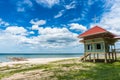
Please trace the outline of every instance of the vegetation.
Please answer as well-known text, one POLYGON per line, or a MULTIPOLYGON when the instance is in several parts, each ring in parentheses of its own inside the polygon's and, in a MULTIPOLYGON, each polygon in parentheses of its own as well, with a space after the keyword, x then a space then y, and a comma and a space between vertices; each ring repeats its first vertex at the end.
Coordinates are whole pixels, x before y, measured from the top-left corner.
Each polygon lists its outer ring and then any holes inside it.
POLYGON ((119 61, 112 63, 99 63, 101 62, 97 63, 85 62, 83 63, 81 62, 77 59, 72 59, 68 60, 64 60, 60 61, 52 62, 48 64, 37 65, 25 64, 18 64, 13 66, 9 66, 1 67, 0 70, 0 79, 2 79, 6 77, 12 78, 10 79, 13 80, 13 77, 14 77, 14 80, 26 80, 25 78, 27 78, 27 80, 117 80, 120 79, 120 63, 119 61), (18 78, 14 76, 16 76, 16 74, 19 75, 23 75, 23 76, 18 78))

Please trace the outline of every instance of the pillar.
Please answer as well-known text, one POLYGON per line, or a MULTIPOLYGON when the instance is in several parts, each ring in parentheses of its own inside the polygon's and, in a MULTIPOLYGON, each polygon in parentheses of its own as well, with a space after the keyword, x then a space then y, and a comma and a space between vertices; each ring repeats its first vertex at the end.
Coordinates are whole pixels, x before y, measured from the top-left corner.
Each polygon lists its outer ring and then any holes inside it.
POLYGON ((95 59, 95 53, 93 53, 93 62, 95 63, 96 62, 95 59))
POLYGON ((99 53, 97 53, 97 59, 99 59, 99 53))
POLYGON ((110 53, 112 54, 112 58, 113 62, 114 60, 114 55, 113 54, 115 54, 115 52, 110 53))
POLYGON ((115 60, 117 60, 117 55, 115 51, 114 55, 115 53, 115 60))
POLYGON ((114 57, 115 55, 114 60, 117 60, 117 56, 115 47, 115 43, 114 46, 114 57))
POLYGON ((107 53, 105 53, 105 61, 103 62, 107 63, 107 53))
POLYGON ((91 61, 91 54, 89 54, 89 61, 91 61))
POLYGON ((108 53, 109 63, 111 61, 111 57, 110 56, 111 53, 110 52, 108 53))

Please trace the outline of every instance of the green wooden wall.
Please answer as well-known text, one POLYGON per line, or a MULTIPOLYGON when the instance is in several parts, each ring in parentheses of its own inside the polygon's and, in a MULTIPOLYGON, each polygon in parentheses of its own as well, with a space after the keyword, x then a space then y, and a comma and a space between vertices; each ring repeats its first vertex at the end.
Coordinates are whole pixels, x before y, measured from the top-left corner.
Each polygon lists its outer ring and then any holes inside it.
POLYGON ((84 50, 85 48, 85 52, 102 52, 100 53, 106 52, 106 45, 104 39, 100 38, 96 38, 96 39, 85 40, 84 48, 85 46, 84 50))

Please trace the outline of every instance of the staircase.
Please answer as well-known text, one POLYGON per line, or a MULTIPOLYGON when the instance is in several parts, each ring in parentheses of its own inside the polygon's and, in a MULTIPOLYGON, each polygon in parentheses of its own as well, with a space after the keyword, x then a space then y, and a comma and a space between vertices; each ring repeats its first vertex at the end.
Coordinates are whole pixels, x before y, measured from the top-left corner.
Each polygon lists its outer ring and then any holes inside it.
POLYGON ((83 60, 85 59, 92 53, 89 53, 87 54, 81 58, 81 61, 85 61, 83 60))

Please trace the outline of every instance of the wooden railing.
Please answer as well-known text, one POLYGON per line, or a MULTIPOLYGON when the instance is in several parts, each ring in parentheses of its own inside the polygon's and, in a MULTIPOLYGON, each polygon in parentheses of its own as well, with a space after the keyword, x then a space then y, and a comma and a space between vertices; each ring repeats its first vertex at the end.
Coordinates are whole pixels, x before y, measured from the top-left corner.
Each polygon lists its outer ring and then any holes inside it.
POLYGON ((86 56, 88 56, 92 53, 88 53, 90 54, 87 54, 81 58, 81 62, 82 61, 86 58, 88 57, 86 56))

